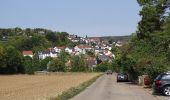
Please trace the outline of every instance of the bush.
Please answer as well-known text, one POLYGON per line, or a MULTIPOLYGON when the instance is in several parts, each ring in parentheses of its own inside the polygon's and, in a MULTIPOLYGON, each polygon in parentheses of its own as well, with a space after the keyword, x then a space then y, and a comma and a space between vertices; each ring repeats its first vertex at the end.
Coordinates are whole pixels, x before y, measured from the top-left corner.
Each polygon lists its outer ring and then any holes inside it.
POLYGON ((87 64, 85 62, 82 55, 81 57, 79 56, 74 56, 72 59, 72 67, 71 71, 76 72, 83 72, 88 70, 87 64))
POLYGON ((64 63, 59 59, 53 59, 55 60, 50 61, 48 65, 48 71, 53 72, 65 72, 65 63, 64 63))
POLYGON ((47 70, 47 64, 54 59, 50 57, 48 57, 42 60, 41 61, 40 69, 41 71, 46 70, 47 70))
POLYGON ((34 70, 32 58, 28 56, 27 56, 25 57, 24 58, 24 65, 25 73, 28 74, 34 74, 34 70))
POLYGON ((106 72, 108 70, 113 70, 113 69, 110 63, 106 61, 107 62, 103 62, 97 65, 97 68, 96 66, 95 71, 100 72, 106 72))
POLYGON ((0 51, 1 52, 0 55, 0 65, 1 63, 0 67, 1 65, 0 70, 0 74, 8 74, 23 73, 24 71, 24 69, 22 63, 22 59, 23 61, 21 53, 15 48, 12 46, 6 46, 8 47, 3 47, 5 48, 0 51))

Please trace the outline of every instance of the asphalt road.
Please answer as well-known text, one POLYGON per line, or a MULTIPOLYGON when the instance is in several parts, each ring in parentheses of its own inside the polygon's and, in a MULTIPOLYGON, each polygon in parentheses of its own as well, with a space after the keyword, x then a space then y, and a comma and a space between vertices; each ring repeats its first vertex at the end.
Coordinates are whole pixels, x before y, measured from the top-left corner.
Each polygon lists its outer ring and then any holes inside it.
POLYGON ((104 75, 97 79, 97 81, 95 82, 84 91, 79 94, 71 99, 72 100, 157 100, 157 98, 145 91, 142 87, 132 84, 128 82, 121 82, 117 83, 116 80, 116 76, 115 74, 113 75, 104 75))

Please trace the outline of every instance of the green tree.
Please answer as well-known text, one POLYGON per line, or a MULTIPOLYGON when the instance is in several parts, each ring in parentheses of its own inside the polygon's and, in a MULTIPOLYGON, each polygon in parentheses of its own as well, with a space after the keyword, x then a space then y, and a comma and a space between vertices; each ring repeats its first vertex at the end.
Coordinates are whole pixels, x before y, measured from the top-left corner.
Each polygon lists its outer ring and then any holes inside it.
POLYGON ((52 60, 48 66, 48 71, 53 72, 65 72, 65 63, 64 63, 59 59, 55 59, 53 60, 52 60))
POLYGON ((113 70, 113 69, 110 63, 106 61, 107 62, 103 62, 98 65, 97 66, 95 69, 97 72, 106 72, 108 70, 113 70))
POLYGON ((0 73, 3 73, 4 72, 5 64, 5 60, 4 49, 1 45, 0 47, 0 73))
POLYGON ((54 59, 50 57, 46 57, 45 59, 41 60, 41 65, 40 70, 47 70, 47 64, 54 59))
POLYGON ((71 71, 76 72, 82 72, 87 71, 87 66, 82 56, 81 57, 79 56, 75 56, 73 57, 71 63, 72 61, 72 67, 71 71))
POLYGON ((27 74, 34 74, 35 70, 34 71, 33 60, 31 57, 27 56, 25 56, 24 59, 24 63, 23 63, 26 75, 27 74))
POLYGON ((5 61, 5 69, 4 73, 9 74, 19 73, 23 73, 24 71, 24 69, 22 63, 22 56, 20 52, 18 50, 11 46, 9 46, 5 48, 5 50, 4 54, 5 58, 4 57, 5 61))
POLYGON ((150 34, 152 33, 152 34, 157 31, 161 31, 162 29, 162 24, 163 26, 165 15, 164 17, 167 7, 167 1, 169 0, 137 0, 140 6, 142 6, 142 9, 139 14, 140 15, 142 19, 138 24, 138 29, 137 33, 139 38, 141 39, 146 38, 151 38, 150 34))
POLYGON ((57 33, 52 32, 51 33, 47 33, 46 36, 46 38, 50 41, 54 43, 56 42, 58 38, 56 34, 57 33))

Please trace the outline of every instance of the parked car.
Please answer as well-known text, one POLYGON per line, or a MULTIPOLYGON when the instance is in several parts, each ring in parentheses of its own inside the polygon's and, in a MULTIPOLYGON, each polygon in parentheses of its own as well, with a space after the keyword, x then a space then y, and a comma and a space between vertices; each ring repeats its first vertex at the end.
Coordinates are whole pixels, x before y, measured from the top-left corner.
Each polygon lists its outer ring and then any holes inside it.
POLYGON ((167 73, 162 73, 156 77, 156 80, 155 78, 153 85, 153 89, 156 91, 154 92, 161 93, 162 93, 166 96, 170 96, 170 72, 165 72, 167 73))
POLYGON ((121 81, 126 82, 128 81, 128 75, 125 73, 117 73, 117 82, 123 82, 121 81))
POLYGON ((106 73, 108 75, 112 75, 113 72, 111 70, 107 70, 106 73))

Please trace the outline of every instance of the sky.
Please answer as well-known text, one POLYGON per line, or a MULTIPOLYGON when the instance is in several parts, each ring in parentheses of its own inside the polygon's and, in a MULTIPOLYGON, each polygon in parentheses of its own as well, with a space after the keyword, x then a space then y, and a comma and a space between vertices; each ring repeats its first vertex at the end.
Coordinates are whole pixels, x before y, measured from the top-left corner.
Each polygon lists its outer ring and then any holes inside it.
POLYGON ((0 28, 12 28, 16 27, 27 28, 44 28, 49 29, 54 31, 67 32, 71 34, 75 34, 81 36, 118 36, 129 35, 134 32, 135 32, 137 28, 137 24, 140 19, 139 12, 140 8, 138 4, 137 5, 137 0, 1 0, 0 3, 0 28))

